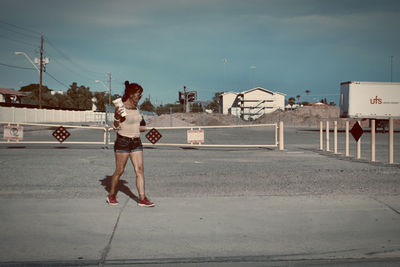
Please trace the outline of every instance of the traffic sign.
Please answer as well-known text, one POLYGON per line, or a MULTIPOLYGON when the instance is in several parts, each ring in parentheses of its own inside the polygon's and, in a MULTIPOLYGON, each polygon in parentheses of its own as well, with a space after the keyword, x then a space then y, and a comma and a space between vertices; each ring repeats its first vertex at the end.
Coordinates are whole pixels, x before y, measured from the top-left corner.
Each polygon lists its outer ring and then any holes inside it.
POLYGON ((204 130, 200 129, 196 130, 187 130, 187 142, 190 143, 204 143, 204 130))
POLYGON ((145 135, 148 140, 153 144, 155 144, 157 141, 161 139, 162 135, 154 128, 153 128, 145 135))
POLYGON ((70 133, 62 126, 61 126, 55 130, 52 135, 60 142, 62 143, 63 142, 70 136, 70 133))
POLYGON ((350 132, 356 141, 357 143, 358 141, 362 135, 363 133, 363 131, 361 127, 357 121, 352 128, 350 132))
POLYGON ((23 127, 21 126, 10 126, 6 125, 8 126, 4 126, 4 134, 3 138, 5 139, 12 140, 22 140, 23 138, 23 127))

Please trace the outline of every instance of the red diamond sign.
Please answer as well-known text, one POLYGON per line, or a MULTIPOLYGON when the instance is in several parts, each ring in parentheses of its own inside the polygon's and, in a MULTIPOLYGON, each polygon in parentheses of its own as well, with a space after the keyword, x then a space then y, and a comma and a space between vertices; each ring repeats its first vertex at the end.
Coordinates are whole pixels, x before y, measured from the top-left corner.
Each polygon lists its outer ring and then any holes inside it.
POLYGON ((154 128, 152 129, 146 134, 146 138, 153 144, 154 144, 159 140, 161 139, 162 135, 154 128))
POLYGON ((363 131, 361 127, 357 121, 352 128, 350 132, 356 141, 358 142, 358 141, 362 135, 363 133, 363 131))
POLYGON ((61 126, 55 130, 52 135, 60 142, 62 142, 66 140, 70 135, 70 133, 62 126, 61 126))

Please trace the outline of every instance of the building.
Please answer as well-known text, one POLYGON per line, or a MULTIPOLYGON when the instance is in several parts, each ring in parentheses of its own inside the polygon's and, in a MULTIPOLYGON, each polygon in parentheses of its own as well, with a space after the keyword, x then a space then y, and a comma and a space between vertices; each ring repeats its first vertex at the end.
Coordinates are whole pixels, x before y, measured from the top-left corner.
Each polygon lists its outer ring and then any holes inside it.
POLYGON ((0 103, 10 103, 8 104, 15 103, 21 103, 22 101, 21 99, 27 95, 13 89, 5 88, 0 88, 0 103))
POLYGON ((221 113, 226 114, 231 114, 235 116, 240 117, 245 120, 254 120, 267 113, 270 113, 278 109, 285 110, 285 98, 286 94, 271 91, 260 87, 257 87, 252 89, 238 93, 232 92, 227 92, 220 95, 220 107, 221 113))

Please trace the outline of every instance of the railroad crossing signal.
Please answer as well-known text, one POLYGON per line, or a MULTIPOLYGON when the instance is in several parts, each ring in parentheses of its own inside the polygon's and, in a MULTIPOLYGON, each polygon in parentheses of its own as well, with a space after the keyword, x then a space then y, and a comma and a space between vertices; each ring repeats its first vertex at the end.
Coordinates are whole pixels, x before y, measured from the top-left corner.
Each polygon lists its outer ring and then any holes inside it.
POLYGON ((357 143, 358 141, 362 135, 363 133, 363 131, 361 127, 357 121, 352 128, 350 132, 356 141, 357 143))
POLYGON ((70 133, 62 126, 61 126, 55 130, 52 135, 60 142, 62 143, 63 142, 70 136, 70 133))
POLYGON ((154 128, 153 128, 145 135, 148 140, 153 144, 155 144, 157 141, 161 139, 162 135, 154 128))

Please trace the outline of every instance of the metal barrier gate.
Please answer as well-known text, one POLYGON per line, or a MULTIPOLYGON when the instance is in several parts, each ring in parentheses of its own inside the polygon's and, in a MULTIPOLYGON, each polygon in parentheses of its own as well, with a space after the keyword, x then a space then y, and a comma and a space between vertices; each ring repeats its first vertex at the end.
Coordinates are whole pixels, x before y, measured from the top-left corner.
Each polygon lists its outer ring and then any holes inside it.
MULTIPOLYGON (((274 127, 274 142, 271 144, 214 144, 192 143, 157 143, 143 142, 143 145, 150 146, 167 146, 190 147, 206 147, 229 148, 273 148, 279 146, 279 150, 284 150, 283 127, 283 122, 278 123, 268 124, 244 125, 218 126, 195 126, 173 127, 153 127, 149 126, 147 130, 154 128, 158 130, 177 130, 181 129, 194 130, 213 129, 236 128, 263 127, 274 127)), ((41 141, 33 140, 24 141, 20 140, 11 141, 10 139, 6 141, 0 141, 0 144, 74 144, 98 144, 107 146, 115 144, 111 139, 111 133, 115 130, 107 125, 102 127, 98 126, 81 126, 71 125, 49 124, 21 123, 5 122, 0 122, 1 125, 10 126, 16 126, 16 127, 24 125, 28 126, 49 127, 54 128, 62 126, 67 129, 70 128, 80 129, 101 130, 103 131, 103 141, 66 141, 60 142, 56 140, 52 141, 45 140, 41 141)))

